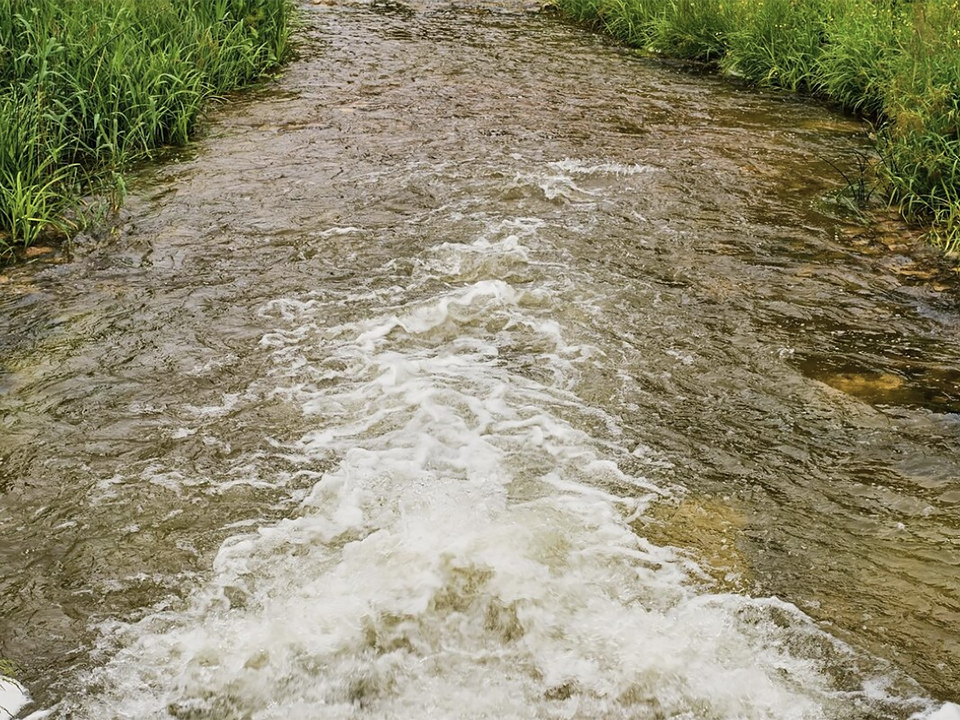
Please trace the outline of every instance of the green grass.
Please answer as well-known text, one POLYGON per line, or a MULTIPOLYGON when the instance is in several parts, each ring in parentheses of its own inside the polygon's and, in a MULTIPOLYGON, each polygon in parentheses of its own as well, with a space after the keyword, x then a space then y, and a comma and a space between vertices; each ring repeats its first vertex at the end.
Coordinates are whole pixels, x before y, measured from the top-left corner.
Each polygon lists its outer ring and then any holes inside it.
POLYGON ((288 0, 0 0, 0 255, 8 255, 12 247, 30 245, 42 232, 71 230, 68 217, 82 195, 120 177, 116 171, 162 146, 187 142, 208 99, 253 81, 281 62, 288 53, 293 4, 288 0))
POLYGON ((759 85, 784 88, 820 96, 877 122, 877 149, 881 160, 876 172, 890 202, 897 205, 906 219, 932 227, 930 237, 952 252, 960 248, 960 0, 556 0, 556 4, 568 17, 600 28, 627 44, 653 53, 713 63, 722 71, 759 85))

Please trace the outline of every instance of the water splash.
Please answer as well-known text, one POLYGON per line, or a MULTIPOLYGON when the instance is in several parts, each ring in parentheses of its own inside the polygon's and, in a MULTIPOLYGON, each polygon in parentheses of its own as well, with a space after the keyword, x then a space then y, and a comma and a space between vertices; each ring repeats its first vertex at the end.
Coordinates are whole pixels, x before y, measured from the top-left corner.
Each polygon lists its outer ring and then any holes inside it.
POLYGON ((21 709, 30 703, 30 697, 25 687, 15 679, 0 675, 0 720, 9 720, 18 714, 21 709))
POLYGON ((299 407, 316 427, 282 450, 307 470, 331 463, 291 518, 228 538, 217 555, 211 575, 183 608, 159 611, 136 623, 103 626, 104 636, 118 651, 89 681, 104 691, 69 708, 80 718, 251 718, 262 720, 326 717, 541 718, 645 717, 790 719, 874 717, 873 712, 924 707, 923 701, 899 699, 887 692, 888 679, 858 671, 858 654, 818 629, 799 609, 778 600, 701 592, 689 580, 690 562, 638 535, 629 524, 671 489, 623 471, 618 461, 631 453, 617 445, 616 420, 582 403, 572 390, 597 348, 570 339, 557 311, 567 299, 534 284, 521 289, 500 278, 472 281, 478 257, 493 276, 510 277, 519 261, 536 277, 535 229, 526 245, 500 223, 474 242, 441 244, 417 267, 404 301, 365 320, 326 328, 324 298, 284 298, 267 303, 262 313, 281 322, 261 343, 273 359, 273 392, 299 407), (449 280, 463 273, 457 286, 423 296, 441 267, 449 280))

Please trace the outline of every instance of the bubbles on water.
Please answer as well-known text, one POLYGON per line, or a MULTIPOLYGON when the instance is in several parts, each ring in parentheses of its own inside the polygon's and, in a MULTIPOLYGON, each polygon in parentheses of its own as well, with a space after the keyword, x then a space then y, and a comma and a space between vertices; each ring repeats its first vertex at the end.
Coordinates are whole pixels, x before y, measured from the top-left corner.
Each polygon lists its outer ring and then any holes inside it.
POLYGON ((545 176, 539 173, 518 172, 511 183, 507 185, 505 192, 509 198, 531 195, 542 198, 556 204, 579 203, 595 203, 599 197, 599 193, 579 186, 571 176, 566 174, 557 174, 545 176))
MULTIPOLYGON (((69 703, 72 718, 284 719, 330 718, 745 718, 794 719, 875 717, 918 705, 899 700, 862 667, 854 651, 817 629, 798 609, 777 600, 702 593, 689 584, 686 560, 636 534, 629 524, 669 490, 622 469, 626 459, 657 456, 651 449, 619 447, 617 421, 577 398, 579 372, 603 352, 563 321, 573 297, 548 284, 536 221, 492 223, 490 232, 472 242, 444 242, 419 262, 398 303, 370 306, 369 318, 337 325, 326 322, 325 312, 339 297, 282 298, 265 305, 262 315, 277 322, 260 345, 272 357, 271 394, 297 407, 313 428, 276 450, 315 483, 288 519, 256 528, 240 524, 218 551, 211 575, 182 608, 161 609, 136 623, 104 627, 105 645, 119 649, 90 679, 97 692, 69 703), (530 281, 514 285, 518 263, 530 281), (432 284, 441 272, 446 286, 432 284)), ((151 482, 183 482, 156 469, 151 482)))
POLYGON ((551 163, 550 166, 567 173, 586 175, 606 174, 620 176, 627 176, 657 172, 658 168, 649 165, 633 164, 625 164, 613 162, 606 162, 598 161, 594 162, 578 159, 566 159, 551 163))
POLYGON ((923 720, 960 720, 960 705, 952 703, 945 703, 942 707, 928 715, 924 716, 923 720))
POLYGON ((0 720, 9 720, 16 715, 24 707, 30 702, 30 697, 25 687, 15 679, 6 676, 0 675, 0 720))

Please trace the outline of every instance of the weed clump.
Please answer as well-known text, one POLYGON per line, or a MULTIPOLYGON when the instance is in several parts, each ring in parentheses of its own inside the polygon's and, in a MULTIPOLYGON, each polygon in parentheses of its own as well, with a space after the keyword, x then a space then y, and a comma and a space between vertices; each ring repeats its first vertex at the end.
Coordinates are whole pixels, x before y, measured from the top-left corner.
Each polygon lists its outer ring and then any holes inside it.
POLYGON ((556 0, 556 5, 571 18, 597 26, 627 44, 664 55, 713 63, 721 70, 756 84, 805 92, 825 98, 877 121, 878 174, 891 202, 898 204, 905 219, 932 226, 931 237, 951 251, 960 250, 960 2, 956 0, 556 0))
POLYGON ((68 1, 0 0, 0 254, 7 254, 14 245, 29 245, 41 231, 54 226, 67 230, 64 213, 83 192, 116 175, 116 169, 162 145, 185 143, 207 99, 251 81, 282 61, 288 51, 292 3, 288 0, 72 0, 68 1))

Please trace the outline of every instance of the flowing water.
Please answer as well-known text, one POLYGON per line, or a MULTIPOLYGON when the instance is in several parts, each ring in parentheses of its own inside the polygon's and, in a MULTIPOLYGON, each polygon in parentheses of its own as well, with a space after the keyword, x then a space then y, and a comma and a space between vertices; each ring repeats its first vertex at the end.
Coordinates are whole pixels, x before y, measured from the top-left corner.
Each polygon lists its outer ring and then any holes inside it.
MULTIPOLYGON (((754 93, 633 55, 554 18, 498 5, 373 3, 307 6, 301 56, 276 84, 214 113, 207 136, 182 156, 137 178, 119 237, 80 240, 72 262, 10 271, 2 280, 0 399, 0 656, 16 661, 33 701, 24 711, 87 719, 525 718, 850 719, 919 717, 960 696, 960 304, 913 257, 859 240, 823 200, 868 141, 861 125, 795 99, 754 93)), ((8 710, 23 698, 6 683, 8 710)))

